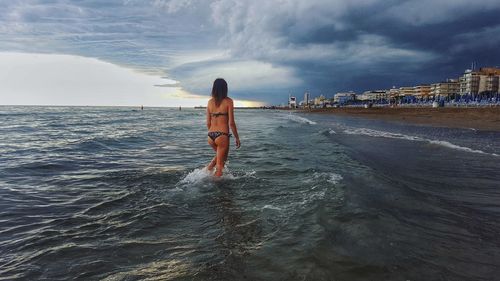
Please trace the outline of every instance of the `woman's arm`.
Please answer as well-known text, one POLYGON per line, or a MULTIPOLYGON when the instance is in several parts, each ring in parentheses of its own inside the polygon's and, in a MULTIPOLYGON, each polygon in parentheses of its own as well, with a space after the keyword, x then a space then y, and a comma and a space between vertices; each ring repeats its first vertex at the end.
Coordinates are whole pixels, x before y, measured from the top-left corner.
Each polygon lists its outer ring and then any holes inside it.
POLYGON ((210 130, 211 124, 211 118, 209 109, 209 105, 210 101, 207 103, 206 112, 206 120, 207 130, 210 130))
POLYGON ((236 148, 239 148, 241 145, 237 129, 236 124, 234 118, 234 105, 232 99, 230 99, 229 107, 228 109, 229 125, 234 136, 236 141, 236 148))

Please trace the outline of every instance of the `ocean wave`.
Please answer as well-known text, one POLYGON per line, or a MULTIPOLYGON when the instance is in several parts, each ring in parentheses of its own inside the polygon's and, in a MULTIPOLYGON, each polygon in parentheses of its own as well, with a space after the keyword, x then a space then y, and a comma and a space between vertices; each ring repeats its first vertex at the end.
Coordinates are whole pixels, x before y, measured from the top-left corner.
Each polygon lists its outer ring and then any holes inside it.
POLYGON ((493 153, 489 153, 479 150, 477 150, 466 147, 459 146, 454 144, 447 141, 435 140, 425 140, 432 144, 434 144, 438 145, 452 149, 458 150, 466 152, 482 154, 486 154, 494 156, 500 156, 500 155, 493 153))
POLYGON ((278 207, 273 205, 267 204, 268 205, 264 205, 261 210, 267 209, 280 211, 284 209, 282 207, 278 207))
POLYGON ((393 133, 384 131, 380 131, 372 129, 364 128, 357 128, 353 129, 347 129, 342 132, 346 134, 357 135, 364 135, 374 137, 382 137, 387 138, 400 139, 412 141, 419 141, 424 140, 418 137, 401 134, 397 133, 393 133))
POLYGON ((299 123, 312 125, 316 125, 317 123, 308 119, 304 117, 299 116, 294 114, 288 114, 287 116, 286 114, 286 119, 287 119, 294 122, 299 123))
POLYGON ((496 156, 500 156, 500 155, 494 153, 490 153, 479 150, 457 145, 447 141, 439 140, 433 140, 425 138, 397 133, 394 133, 365 128, 357 128, 353 129, 346 129, 342 132, 346 134, 357 135, 364 135, 372 137, 378 137, 404 140, 421 142, 425 142, 430 144, 437 145, 451 149, 472 153, 482 154, 496 156))
POLYGON ((330 128, 326 129, 324 129, 319 131, 318 133, 322 135, 332 135, 337 133, 336 131, 330 128))
POLYGON ((94 137, 86 138, 68 144, 72 145, 76 145, 76 149, 85 150, 90 150, 99 149, 103 150, 126 149, 132 148, 130 147, 153 143, 149 139, 141 136, 105 136, 107 137, 99 136, 94 137))
POLYGON ((52 173, 62 172, 75 171, 80 168, 80 163, 72 160, 66 159, 62 159, 54 160, 50 158, 46 158, 46 159, 30 161, 30 162, 20 160, 18 165, 5 168, 8 172, 9 171, 13 172, 19 175, 25 173, 32 175, 48 175, 52 173))
POLYGON ((94 205, 90 206, 81 212, 82 215, 93 215, 105 212, 109 212, 125 203, 130 201, 137 196, 137 192, 128 192, 126 193, 118 196, 114 198, 107 198, 102 201, 99 202, 94 205))

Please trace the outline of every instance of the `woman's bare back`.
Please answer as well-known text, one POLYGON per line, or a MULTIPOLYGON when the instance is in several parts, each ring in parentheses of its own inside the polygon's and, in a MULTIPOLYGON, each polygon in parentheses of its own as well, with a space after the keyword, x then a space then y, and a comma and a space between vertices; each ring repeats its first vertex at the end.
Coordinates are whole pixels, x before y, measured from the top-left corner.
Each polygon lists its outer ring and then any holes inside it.
POLYGON ((208 102, 208 106, 207 110, 210 118, 210 123, 209 132, 217 131, 227 133, 229 132, 229 109, 232 104, 232 100, 230 98, 226 98, 221 101, 218 107, 216 104, 214 99, 212 99, 208 102))

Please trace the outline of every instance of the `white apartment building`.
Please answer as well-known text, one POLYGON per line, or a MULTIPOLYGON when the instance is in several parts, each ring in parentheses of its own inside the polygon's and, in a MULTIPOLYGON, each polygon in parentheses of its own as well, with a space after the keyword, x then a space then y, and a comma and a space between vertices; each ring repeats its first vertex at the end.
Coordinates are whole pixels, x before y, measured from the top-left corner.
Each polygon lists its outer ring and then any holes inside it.
POLYGON ((293 108, 293 109, 297 107, 296 97, 292 96, 289 96, 289 99, 288 104, 289 108, 293 108))
POLYGON ((353 92, 338 92, 340 93, 336 93, 334 97, 334 102, 341 103, 346 103, 346 102, 355 100, 356 96, 357 95, 353 92))
POLYGON ((399 96, 403 97, 406 96, 414 96, 415 92, 414 87, 400 87, 398 93, 399 91, 399 96))
POLYGON ((315 97, 314 100, 314 105, 317 106, 323 106, 327 101, 326 97, 322 95, 318 96, 320 97, 315 97))
POLYGON ((460 94, 477 94, 485 92, 490 92, 495 93, 499 91, 500 85, 500 69, 496 68, 480 68, 478 71, 467 69, 464 73, 459 79, 460 89, 460 94))
POLYGON ((375 90, 371 91, 366 91, 362 93, 364 94, 358 95, 356 97, 357 100, 366 101, 372 101, 377 100, 386 99, 386 100, 390 98, 390 91, 388 90, 375 90))
POLYGON ((311 102, 310 94, 307 90, 304 94, 304 96, 303 105, 305 106, 309 105, 310 101, 311 102))
POLYGON ((426 98, 430 96, 431 88, 431 86, 429 85, 419 85, 413 87, 413 94, 415 97, 422 98, 426 98))
POLYGON ((431 88, 430 95, 436 97, 447 97, 449 96, 460 92, 460 85, 457 79, 449 79, 443 82, 435 83, 431 84, 431 88))

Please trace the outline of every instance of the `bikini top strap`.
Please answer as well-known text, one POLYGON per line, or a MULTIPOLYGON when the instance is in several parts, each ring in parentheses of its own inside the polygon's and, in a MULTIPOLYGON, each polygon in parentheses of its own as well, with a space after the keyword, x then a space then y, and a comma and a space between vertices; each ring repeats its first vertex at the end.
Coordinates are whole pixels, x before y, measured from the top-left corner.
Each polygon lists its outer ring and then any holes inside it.
POLYGON ((215 112, 210 114, 213 115, 211 116, 217 117, 221 115, 228 115, 228 113, 226 112, 222 113, 224 112, 215 112))

